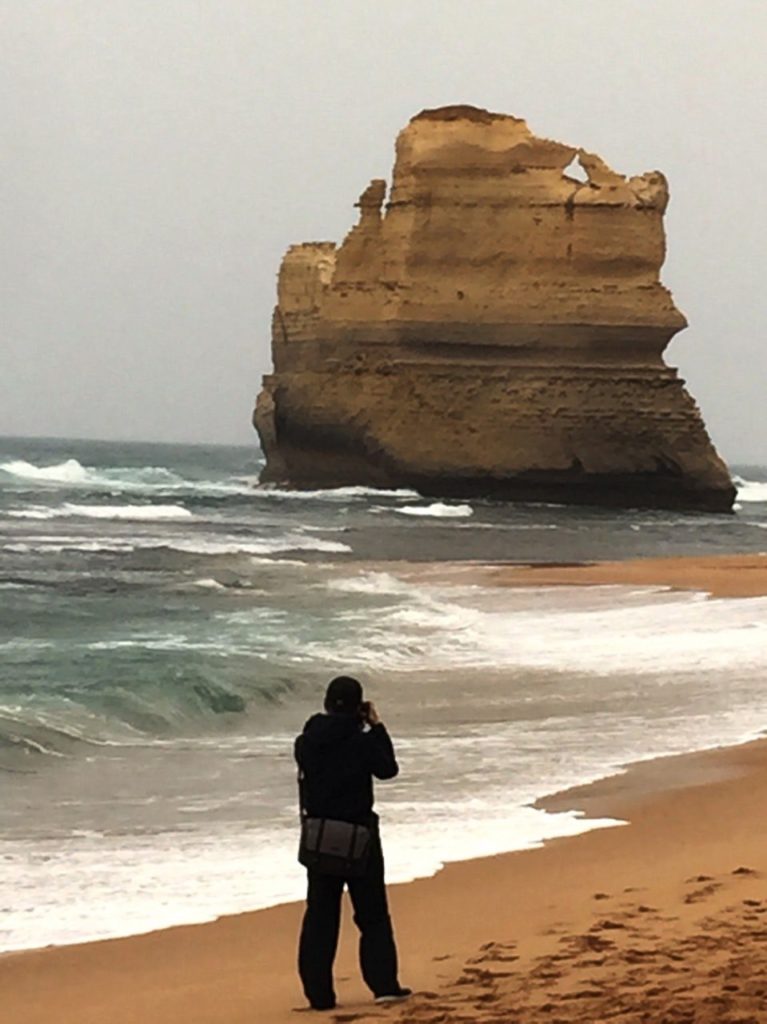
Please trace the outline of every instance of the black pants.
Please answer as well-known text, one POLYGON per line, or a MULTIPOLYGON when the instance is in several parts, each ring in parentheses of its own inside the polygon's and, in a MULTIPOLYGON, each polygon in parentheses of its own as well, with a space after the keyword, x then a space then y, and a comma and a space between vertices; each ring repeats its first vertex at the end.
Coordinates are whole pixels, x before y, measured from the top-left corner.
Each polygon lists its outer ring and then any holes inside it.
POLYGON ((348 887, 354 911, 354 921, 360 931, 359 958, 363 978, 375 996, 391 993, 398 989, 397 956, 385 889, 383 856, 379 836, 374 834, 373 845, 365 876, 357 878, 344 878, 319 874, 314 869, 308 869, 307 904, 300 937, 298 964, 305 995, 312 1006, 319 1009, 333 1007, 336 1001, 332 972, 339 934, 343 885, 348 887))

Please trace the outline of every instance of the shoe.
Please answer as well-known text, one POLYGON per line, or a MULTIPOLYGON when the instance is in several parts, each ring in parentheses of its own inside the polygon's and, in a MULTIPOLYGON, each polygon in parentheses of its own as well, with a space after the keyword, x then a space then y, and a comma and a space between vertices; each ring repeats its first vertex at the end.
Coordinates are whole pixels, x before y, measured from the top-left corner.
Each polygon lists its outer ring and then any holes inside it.
POLYGON ((315 1002, 309 1001, 309 1005, 302 1006, 293 1008, 294 1012, 310 1012, 315 1011, 322 1012, 335 1009, 337 1005, 335 998, 328 1001, 319 1001, 315 1002))
POLYGON ((384 1004, 396 1002, 404 1000, 412 995, 412 989, 405 987, 399 987, 392 992, 379 995, 374 998, 374 1002, 377 1004, 384 1004))

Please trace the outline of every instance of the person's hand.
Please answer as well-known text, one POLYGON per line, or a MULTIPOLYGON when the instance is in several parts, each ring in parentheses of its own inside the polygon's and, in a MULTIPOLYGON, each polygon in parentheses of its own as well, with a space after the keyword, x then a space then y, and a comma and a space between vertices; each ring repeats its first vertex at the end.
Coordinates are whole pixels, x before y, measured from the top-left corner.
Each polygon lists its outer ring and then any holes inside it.
POLYGON ((367 717, 367 722, 372 726, 378 724, 380 724, 381 720, 378 714, 377 710, 375 706, 372 702, 369 702, 368 712, 367 717))

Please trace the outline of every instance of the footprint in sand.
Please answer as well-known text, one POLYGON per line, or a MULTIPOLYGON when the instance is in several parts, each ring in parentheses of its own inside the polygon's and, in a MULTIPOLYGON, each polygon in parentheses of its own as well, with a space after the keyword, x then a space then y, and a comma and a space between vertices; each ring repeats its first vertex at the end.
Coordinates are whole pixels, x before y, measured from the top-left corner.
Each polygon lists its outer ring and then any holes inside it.
POLYGON ((565 1002, 575 1000, 593 998, 599 998, 604 996, 604 993, 601 989, 589 988, 574 992, 564 993, 559 997, 560 1001, 565 1002))
POLYGON ((594 924, 589 930, 591 932, 595 932, 605 930, 613 930, 626 929, 627 925, 622 922, 609 919, 602 919, 594 924))
POLYGON ((643 963, 656 958, 658 954, 655 949, 645 949, 637 947, 633 947, 623 950, 622 957, 625 962, 633 964, 643 963))
POLYGON ((516 943, 502 943, 491 942, 483 944, 480 948, 480 954, 467 960, 468 964, 473 964, 491 962, 512 962, 519 959, 519 955, 510 951, 516 949, 516 943))
POLYGON ((573 965, 575 968, 580 969, 596 968, 604 966, 608 961, 606 957, 598 957, 596 958, 585 958, 579 961, 576 961, 573 965))
POLYGON ((529 976, 538 979, 548 980, 562 977, 562 972, 559 968, 559 963, 568 957, 545 955, 536 958, 535 965, 529 972, 529 976))
MULTIPOLYGON (((701 887, 686 894, 683 901, 687 904, 699 902, 716 892, 721 887, 721 883, 713 882, 713 881, 708 884, 701 887)), ((706 876, 699 876, 702 878, 706 876)))
POLYGON ((536 958, 538 961, 548 963, 555 963, 563 961, 569 961, 572 957, 566 953, 561 954, 549 954, 536 958))
POLYGON ((496 967, 481 968, 473 967, 466 967, 464 970, 474 972, 477 979, 483 982, 493 983, 500 979, 515 977, 517 972, 513 969, 507 970, 496 967))
POLYGON ((614 948, 616 944, 612 941, 593 934, 586 934, 574 936, 565 936, 559 941, 568 943, 574 952, 603 952, 614 948))

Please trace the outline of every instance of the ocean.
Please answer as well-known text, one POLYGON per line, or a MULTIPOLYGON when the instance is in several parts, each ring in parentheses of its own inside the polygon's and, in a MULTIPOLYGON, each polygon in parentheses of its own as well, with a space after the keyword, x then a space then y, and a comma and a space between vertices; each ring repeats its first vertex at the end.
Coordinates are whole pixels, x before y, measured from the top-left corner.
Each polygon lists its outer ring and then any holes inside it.
POLYGON ((0 951, 135 933, 302 898, 305 878, 296 860, 297 812, 292 743, 334 674, 357 674, 392 730, 401 764, 401 777, 377 788, 390 881, 430 875, 444 862, 533 846, 548 838, 611 824, 531 808, 538 796, 613 773, 630 761, 742 741, 760 734, 766 722, 767 599, 711 601, 699 594, 626 587, 507 589, 480 586, 472 562, 570 562, 642 556, 767 552, 767 468, 737 466, 738 506, 734 516, 427 500, 412 492, 355 488, 301 493, 258 487, 259 448, 0 438, 0 951))

